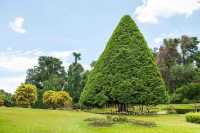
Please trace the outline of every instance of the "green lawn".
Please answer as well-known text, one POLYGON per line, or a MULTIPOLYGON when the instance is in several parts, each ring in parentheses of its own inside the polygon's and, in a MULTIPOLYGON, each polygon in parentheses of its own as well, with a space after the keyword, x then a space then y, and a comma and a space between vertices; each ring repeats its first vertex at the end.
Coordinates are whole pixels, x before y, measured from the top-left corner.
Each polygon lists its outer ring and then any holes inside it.
POLYGON ((129 125, 130 124, 121 124, 115 125, 111 127, 100 128, 88 126, 88 124, 83 120, 89 117, 93 117, 96 116, 100 117, 104 117, 103 115, 99 115, 88 113, 83 112, 67 111, 60 111, 44 110, 32 109, 10 108, 0 108, 0 133, 200 133, 200 125, 187 123, 185 119, 184 115, 174 115, 152 116, 138 116, 134 119, 141 119, 155 121, 159 126, 151 128, 146 127, 129 125))

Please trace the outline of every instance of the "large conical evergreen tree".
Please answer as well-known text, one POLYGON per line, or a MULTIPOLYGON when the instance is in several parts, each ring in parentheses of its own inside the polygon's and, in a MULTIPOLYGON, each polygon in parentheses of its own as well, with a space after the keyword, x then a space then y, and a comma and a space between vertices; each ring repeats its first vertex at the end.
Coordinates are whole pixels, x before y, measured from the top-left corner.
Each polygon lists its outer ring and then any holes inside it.
POLYGON ((148 47, 146 42, 142 34, 139 30, 137 26, 130 16, 124 16, 117 27, 108 43, 106 48, 98 60, 90 74, 87 82, 83 92, 80 99, 80 104, 88 106, 102 106, 108 103, 114 103, 120 105, 134 104, 147 105, 154 105, 165 102, 167 97, 167 93, 162 79, 156 64, 155 63, 153 55, 148 47))

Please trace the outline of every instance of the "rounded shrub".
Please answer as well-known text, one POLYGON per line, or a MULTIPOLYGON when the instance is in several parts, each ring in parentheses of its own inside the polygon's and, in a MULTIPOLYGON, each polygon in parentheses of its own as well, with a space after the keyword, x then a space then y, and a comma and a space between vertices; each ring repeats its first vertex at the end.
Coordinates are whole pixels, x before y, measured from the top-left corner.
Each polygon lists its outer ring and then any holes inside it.
POLYGON ((196 123, 200 124, 200 113, 189 113, 187 114, 186 115, 186 120, 187 122, 196 123))
POLYGON ((175 99, 173 100, 177 103, 195 103, 200 101, 200 83, 190 83, 192 84, 184 85, 176 90, 176 96, 174 97, 175 99))

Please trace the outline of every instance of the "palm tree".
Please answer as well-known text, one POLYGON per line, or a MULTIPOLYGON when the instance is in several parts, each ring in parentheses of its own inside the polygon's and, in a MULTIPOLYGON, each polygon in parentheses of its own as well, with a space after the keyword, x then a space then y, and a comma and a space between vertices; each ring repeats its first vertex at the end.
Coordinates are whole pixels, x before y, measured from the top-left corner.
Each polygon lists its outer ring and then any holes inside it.
POLYGON ((75 57, 75 64, 77 64, 78 60, 81 60, 81 53, 73 52, 73 56, 75 57))

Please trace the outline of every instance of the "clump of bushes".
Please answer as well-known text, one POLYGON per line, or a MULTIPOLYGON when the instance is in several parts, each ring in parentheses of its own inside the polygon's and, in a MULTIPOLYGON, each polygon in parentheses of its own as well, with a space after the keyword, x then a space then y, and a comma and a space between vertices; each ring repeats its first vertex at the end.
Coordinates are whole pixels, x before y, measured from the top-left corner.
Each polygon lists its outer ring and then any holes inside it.
POLYGON ((200 102, 200 83, 190 83, 192 84, 185 85, 181 87, 176 90, 176 94, 173 99, 174 102, 177 103, 184 103, 186 104, 191 103, 195 103, 200 102))
POLYGON ((177 109, 179 108, 175 109, 176 113, 179 114, 185 114, 191 112, 195 112, 195 109, 177 109))
POLYGON ((107 116, 106 118, 95 118, 97 117, 89 118, 85 119, 85 121, 87 121, 89 125, 96 127, 106 127, 114 125, 112 124, 126 123, 136 125, 147 127, 155 127, 156 125, 156 123, 152 121, 146 121, 140 120, 128 119, 127 117, 123 116, 109 116, 111 115, 107 116))
POLYGON ((7 107, 11 107, 15 105, 15 101, 13 95, 4 91, 5 90, 0 90, 0 106, 4 106, 3 105, 7 107))
POLYGON ((200 124, 200 113, 190 113, 186 114, 186 121, 188 122, 200 124))

